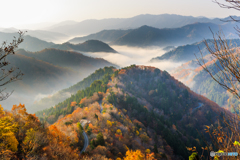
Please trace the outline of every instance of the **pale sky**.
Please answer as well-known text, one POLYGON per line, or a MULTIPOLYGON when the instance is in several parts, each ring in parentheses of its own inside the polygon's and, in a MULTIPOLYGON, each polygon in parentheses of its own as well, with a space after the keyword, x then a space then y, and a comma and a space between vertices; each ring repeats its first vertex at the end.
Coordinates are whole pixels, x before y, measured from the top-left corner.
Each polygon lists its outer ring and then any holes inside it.
POLYGON ((68 20, 80 21, 88 19, 120 18, 129 18, 141 14, 164 14, 166 13, 171 14, 175 14, 191 16, 197 17, 198 16, 214 17, 218 17, 222 18, 231 15, 239 15, 240 11, 236 11, 232 9, 225 9, 221 8, 210 0, 1 0, 1 7, 0 11, 1 19, 0 27, 14 27, 25 24, 41 23, 46 22, 53 22, 55 23, 68 20))

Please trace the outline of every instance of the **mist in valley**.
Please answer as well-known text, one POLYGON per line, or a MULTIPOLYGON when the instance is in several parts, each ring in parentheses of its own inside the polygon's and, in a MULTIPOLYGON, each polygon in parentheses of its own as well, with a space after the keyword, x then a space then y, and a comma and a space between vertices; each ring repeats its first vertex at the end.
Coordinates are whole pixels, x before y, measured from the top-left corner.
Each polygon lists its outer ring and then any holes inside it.
POLYGON ((177 62, 168 61, 150 62, 151 59, 155 57, 163 55, 163 54, 167 52, 163 50, 163 48, 156 47, 142 48, 123 46, 111 46, 112 48, 118 52, 119 53, 106 53, 102 52, 92 53, 86 53, 81 52, 82 54, 96 58, 102 58, 108 61, 121 67, 121 68, 129 66, 133 64, 137 65, 141 65, 152 66, 160 69, 161 70, 165 70, 170 72, 170 71, 179 66, 183 63, 180 62, 176 63, 177 62))
MULTIPOLYGON (((69 76, 64 76, 64 80, 61 81, 45 80, 44 84, 49 84, 55 82, 53 86, 46 86, 42 88, 37 86, 32 85, 31 87, 22 87, 21 80, 15 84, 9 88, 6 86, 8 92, 14 89, 15 90, 9 98, 1 103, 4 108, 9 110, 13 105, 21 103, 25 105, 28 111, 32 113, 36 111, 36 105, 37 106, 44 106, 44 108, 38 108, 37 110, 41 110, 45 108, 49 108, 59 103, 59 100, 64 100, 69 97, 75 93, 66 92, 60 93, 60 91, 69 87, 79 82, 94 72, 94 70, 90 71, 82 70, 80 74, 76 74, 69 76), (57 100, 53 97, 59 97, 57 100), (32 109, 32 106, 35 106, 35 109, 32 109), (47 100, 49 97, 52 100, 47 100), (41 100, 45 99, 44 101, 41 100)), ((84 55, 96 58, 102 58, 112 63, 117 65, 121 68, 129 66, 133 64, 151 66, 170 72, 175 68, 181 65, 181 62, 178 63, 170 61, 153 62, 148 62, 154 57, 160 56, 167 52, 160 48, 156 47, 148 48, 141 48, 122 46, 110 46, 114 49, 119 53, 105 53, 101 52, 91 53, 86 53, 80 52, 84 55)), ((26 77, 23 76, 23 82, 26 77)))

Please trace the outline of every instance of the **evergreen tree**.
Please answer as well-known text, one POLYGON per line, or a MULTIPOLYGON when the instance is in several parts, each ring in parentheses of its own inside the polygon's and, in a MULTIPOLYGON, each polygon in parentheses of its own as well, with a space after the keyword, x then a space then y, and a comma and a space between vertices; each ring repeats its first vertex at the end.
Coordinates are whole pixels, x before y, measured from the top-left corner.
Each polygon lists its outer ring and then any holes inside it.
POLYGON ((105 143, 102 132, 99 132, 97 136, 97 142, 96 140, 97 145, 101 145, 104 146, 105 144, 105 143))

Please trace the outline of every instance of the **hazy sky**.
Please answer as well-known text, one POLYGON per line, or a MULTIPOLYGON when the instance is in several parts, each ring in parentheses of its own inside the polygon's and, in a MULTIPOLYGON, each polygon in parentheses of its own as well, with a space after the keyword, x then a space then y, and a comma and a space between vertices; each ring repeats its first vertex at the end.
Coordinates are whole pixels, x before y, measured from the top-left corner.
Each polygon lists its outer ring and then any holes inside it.
POLYGON ((47 22, 59 22, 67 20, 81 21, 87 19, 119 18, 126 18, 135 16, 141 14, 164 14, 164 13, 185 15, 192 16, 221 17, 226 17, 230 15, 238 15, 240 12, 233 10, 220 8, 217 4, 213 3, 212 0, 2 0, 1 3, 1 8, 0 12, 1 16, 1 20, 0 27, 11 27, 18 26, 24 24, 38 23, 47 22))

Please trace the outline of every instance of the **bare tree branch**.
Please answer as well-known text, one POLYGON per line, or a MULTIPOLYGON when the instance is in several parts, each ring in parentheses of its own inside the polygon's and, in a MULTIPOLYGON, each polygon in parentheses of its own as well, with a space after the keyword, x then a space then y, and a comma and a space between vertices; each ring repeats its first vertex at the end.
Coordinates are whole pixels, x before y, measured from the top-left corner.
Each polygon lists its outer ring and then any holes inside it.
MULTIPOLYGON (((19 68, 14 67, 8 68, 9 63, 10 64, 6 59, 6 57, 12 54, 16 54, 14 50, 19 46, 19 44, 23 42, 23 37, 24 33, 21 31, 19 31, 19 36, 17 39, 15 36, 11 43, 7 45, 6 41, 3 42, 1 47, 0 50, 0 68, 2 68, 0 71, 0 87, 7 85, 7 84, 21 79, 23 75, 24 74, 20 71, 16 72, 19 68)), ((10 93, 4 93, 2 92, 6 89, 0 89, 0 101, 6 100, 13 92, 13 91, 10 93)))

